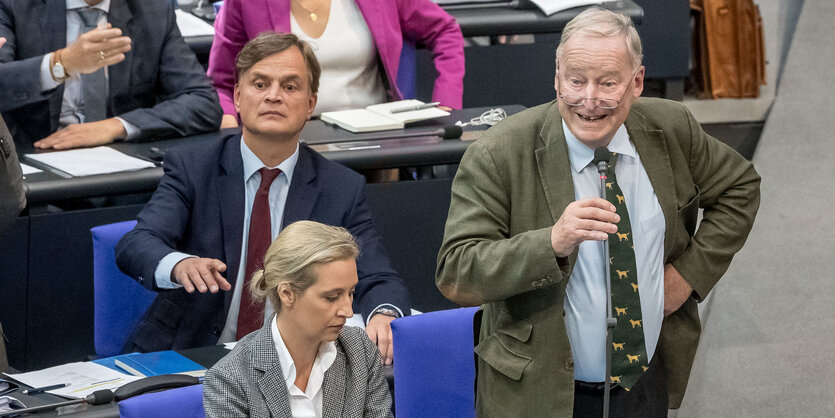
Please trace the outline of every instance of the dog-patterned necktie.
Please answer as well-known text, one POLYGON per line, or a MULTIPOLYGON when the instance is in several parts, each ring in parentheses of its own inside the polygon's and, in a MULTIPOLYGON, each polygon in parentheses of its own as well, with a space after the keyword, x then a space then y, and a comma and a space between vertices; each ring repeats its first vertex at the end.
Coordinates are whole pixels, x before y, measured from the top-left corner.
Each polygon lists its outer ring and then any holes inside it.
POLYGON ((618 153, 613 153, 607 175, 607 200, 616 207, 616 212, 620 217, 617 234, 609 234, 609 251, 610 275, 613 316, 618 320, 613 332, 610 380, 628 391, 648 368, 648 360, 646 350, 638 285, 636 263, 630 219, 623 193, 618 185, 615 173, 615 168, 618 157, 618 153))

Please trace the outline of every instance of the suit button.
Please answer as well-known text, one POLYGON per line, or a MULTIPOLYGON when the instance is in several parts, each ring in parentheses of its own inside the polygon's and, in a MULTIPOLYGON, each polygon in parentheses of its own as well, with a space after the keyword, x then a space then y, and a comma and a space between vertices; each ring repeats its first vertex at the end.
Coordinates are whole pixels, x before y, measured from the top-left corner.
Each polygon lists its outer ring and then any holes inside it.
POLYGON ((142 277, 138 277, 138 279, 137 279, 139 284, 143 284, 145 279, 142 277))
POLYGON ((574 369, 574 364, 573 359, 571 359, 565 362, 565 369, 569 371, 573 371, 574 369))
POLYGON ((221 332, 221 329, 218 327, 214 327, 213 331, 216 336, 220 336, 221 332))

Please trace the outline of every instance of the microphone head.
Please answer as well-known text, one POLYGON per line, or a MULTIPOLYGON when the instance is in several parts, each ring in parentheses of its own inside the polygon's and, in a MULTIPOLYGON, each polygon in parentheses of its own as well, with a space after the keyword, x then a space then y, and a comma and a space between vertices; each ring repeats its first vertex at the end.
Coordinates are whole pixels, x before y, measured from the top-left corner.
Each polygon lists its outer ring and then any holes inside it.
POLYGON ((104 389, 96 391, 89 395, 84 398, 84 401, 89 404, 98 405, 110 403, 114 399, 114 395, 113 391, 104 389))
POLYGON ((606 147, 601 146, 594 150, 594 156, 593 163, 598 166, 600 162, 606 162, 607 166, 612 154, 606 147))
POLYGON ((444 139, 457 139, 461 137, 463 133, 462 127, 454 125, 452 126, 447 126, 442 128, 437 131, 437 135, 442 137, 444 139))

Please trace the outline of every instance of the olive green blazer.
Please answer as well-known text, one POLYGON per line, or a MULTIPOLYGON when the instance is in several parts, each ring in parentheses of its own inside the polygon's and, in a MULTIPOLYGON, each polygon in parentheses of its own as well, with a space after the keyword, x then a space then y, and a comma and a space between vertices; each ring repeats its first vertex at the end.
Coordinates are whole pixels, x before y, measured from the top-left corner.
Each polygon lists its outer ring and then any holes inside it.
MULTIPOLYGON (((568 151, 556 101, 523 111, 488 130, 483 137, 471 145, 463 157, 452 187, 452 198, 436 273, 437 286, 449 299, 463 305, 483 305, 477 352, 477 408, 479 416, 571 416, 573 409, 573 359, 564 324, 564 293, 577 255, 556 259, 550 244, 550 230, 574 196, 568 151)), ((636 147, 657 196, 665 218, 665 263, 672 263, 694 289, 694 295, 679 310, 664 319, 657 351, 667 374, 670 408, 678 408, 684 394, 701 329, 696 303, 705 297, 725 272, 734 254, 742 247, 751 228, 759 205, 759 177, 751 163, 727 146, 706 133, 680 103, 659 99, 641 98, 635 101, 625 124, 631 141, 636 147), (703 209, 703 219, 696 230, 699 208, 703 209)))

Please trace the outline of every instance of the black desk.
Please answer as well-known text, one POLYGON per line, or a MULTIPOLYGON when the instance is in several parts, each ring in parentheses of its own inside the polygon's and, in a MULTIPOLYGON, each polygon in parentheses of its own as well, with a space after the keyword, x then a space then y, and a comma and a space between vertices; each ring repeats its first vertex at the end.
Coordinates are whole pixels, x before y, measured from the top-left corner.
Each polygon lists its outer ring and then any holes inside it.
MULTIPOLYGON (((120 417, 118 404, 114 401, 108 404, 94 406, 83 404, 72 405, 52 410, 40 412, 32 415, 38 417, 65 416, 91 418, 116 418, 120 417)), ((202 347, 175 351, 197 363, 206 369, 210 368, 231 351, 221 345, 208 347, 202 347)), ((25 386, 4 395, 16 398, 23 402, 28 407, 34 407, 62 402, 68 399, 47 393, 42 393, 31 396, 21 393, 22 390, 32 388, 25 386)), ((393 404, 394 402, 394 382, 393 365, 383 365, 383 374, 387 382, 393 404)))
MULTIPOLYGON (((89 229, 98 225, 134 219, 163 174, 161 167, 133 172, 65 179, 50 170, 27 177, 28 211, 13 224, 0 244, 4 251, 0 252, 0 318, 9 341, 8 348, 11 366, 26 371, 79 360, 93 352, 93 311, 92 244, 89 229), (134 204, 124 202, 100 207, 71 206, 81 198, 117 196, 129 193, 147 193, 134 200, 134 204)), ((415 298, 417 310, 434 310, 454 306, 441 296, 433 284, 434 265, 448 208, 451 179, 368 184, 368 202, 395 268, 402 274, 415 298), (402 227, 404 217, 413 221, 402 227), (415 249, 415 239, 422 244, 415 249)), ((322 150, 323 156, 358 170, 423 165, 457 163, 470 141, 421 137, 409 140, 376 140, 377 148, 352 147, 352 142, 313 146, 322 150)), ((151 146, 166 150, 186 142, 205 140, 208 136, 139 144, 123 143, 112 146, 130 154, 147 156, 151 146)), ((314 143, 323 138, 355 140, 368 136, 352 134, 315 122, 302 135, 314 143)), ((424 132, 481 114, 484 109, 471 109, 457 112, 445 120, 426 121, 408 129, 424 132)), ((519 111, 522 106, 504 106, 508 113, 519 111)), ((474 131, 465 131, 465 136, 479 135, 474 131)), ((36 165, 22 157, 24 163, 36 165)))
MULTIPOLYGON (((487 7, 485 8, 475 8, 448 10, 448 13, 456 19, 465 37, 522 34, 557 33, 561 32, 565 25, 587 7, 579 7, 565 10, 546 17, 539 9, 515 9, 504 7, 487 7)), ((601 7, 626 15, 632 18, 636 25, 640 24, 643 16, 643 9, 632 1, 627 0, 604 3, 601 7)))

